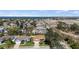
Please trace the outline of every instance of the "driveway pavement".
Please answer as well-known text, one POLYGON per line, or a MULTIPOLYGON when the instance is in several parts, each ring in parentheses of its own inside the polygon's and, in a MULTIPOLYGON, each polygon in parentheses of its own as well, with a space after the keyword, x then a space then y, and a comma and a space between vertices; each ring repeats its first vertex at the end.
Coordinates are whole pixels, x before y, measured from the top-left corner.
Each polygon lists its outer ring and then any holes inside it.
POLYGON ((39 43, 41 41, 37 40, 32 41, 34 42, 34 48, 40 48, 39 43))
POLYGON ((18 49, 20 45, 21 41, 17 40, 15 46, 14 44, 14 49, 18 49))

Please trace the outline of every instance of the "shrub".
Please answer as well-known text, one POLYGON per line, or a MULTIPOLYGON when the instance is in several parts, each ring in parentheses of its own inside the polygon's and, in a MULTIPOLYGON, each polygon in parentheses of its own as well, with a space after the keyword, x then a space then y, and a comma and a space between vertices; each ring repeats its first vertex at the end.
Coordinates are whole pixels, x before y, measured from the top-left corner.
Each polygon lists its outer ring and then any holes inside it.
POLYGON ((69 44, 72 49, 79 49, 79 43, 75 42, 71 39, 66 38, 65 41, 69 44))
POLYGON ((24 44, 25 41, 23 40, 22 39, 21 44, 24 44))
POLYGON ((70 45, 72 48, 73 49, 79 49, 79 43, 74 43, 70 45))

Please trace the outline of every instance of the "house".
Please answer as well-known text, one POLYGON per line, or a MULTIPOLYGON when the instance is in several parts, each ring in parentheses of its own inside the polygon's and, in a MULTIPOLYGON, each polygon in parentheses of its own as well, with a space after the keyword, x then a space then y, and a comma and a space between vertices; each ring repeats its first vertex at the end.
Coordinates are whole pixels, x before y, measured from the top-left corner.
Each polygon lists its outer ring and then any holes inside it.
POLYGON ((10 26, 14 27, 18 26, 14 23, 10 23, 10 26))
POLYGON ((33 26, 29 23, 27 23, 27 27, 31 27, 33 26))
POLYGON ((45 25, 41 24, 37 24, 36 27, 32 32, 32 33, 37 34, 45 34, 47 31, 45 25))
POLYGON ((26 29, 22 29, 21 32, 25 34, 26 34, 26 29))
POLYGON ((36 27, 36 33, 38 33, 45 34, 46 32, 46 28, 42 27, 36 27))
POLYGON ((0 27, 0 33, 2 33, 7 34, 8 32, 4 27, 0 27))
POLYGON ((9 26, 8 24, 10 23, 7 22, 3 22, 3 25, 5 28, 9 26))
POLYGON ((0 27, 0 33, 4 32, 4 27, 0 27))
POLYGON ((10 39, 11 37, 12 41, 15 41, 16 40, 16 36, 11 36, 10 39))
POLYGON ((27 36, 16 36, 15 41, 22 41, 22 40, 26 41, 30 41, 31 39, 31 37, 27 36))

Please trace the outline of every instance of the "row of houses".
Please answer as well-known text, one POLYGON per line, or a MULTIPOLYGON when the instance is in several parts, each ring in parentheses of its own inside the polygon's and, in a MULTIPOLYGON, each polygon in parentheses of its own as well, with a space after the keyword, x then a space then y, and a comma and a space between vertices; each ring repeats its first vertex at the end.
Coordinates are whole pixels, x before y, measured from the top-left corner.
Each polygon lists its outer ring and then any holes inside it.
MULTIPOLYGON (((36 27, 33 28, 32 33, 35 34, 45 34, 47 32, 45 24, 39 23, 38 24, 37 22, 36 27)), ((3 26, 0 26, 0 34, 2 32, 7 33, 9 31, 4 28, 9 27, 7 28, 11 27, 18 27, 16 23, 13 22, 12 24, 12 22, 8 25, 7 21, 6 23, 5 21, 3 26)), ((34 26, 30 24, 32 23, 28 23, 26 22, 22 24, 23 28, 19 30, 20 32, 24 33, 28 33, 29 31, 24 28, 27 27, 32 27, 34 26)), ((19 23, 19 27, 21 24, 22 23, 19 23)))
MULTIPOLYGON (((19 42, 23 41, 21 40, 27 41, 31 41, 32 40, 30 36, 2 36, 4 37, 0 37, 0 44, 2 44, 2 41, 9 39, 10 39, 16 43, 19 42)), ((3 42, 3 44, 4 44, 4 43, 3 42)))

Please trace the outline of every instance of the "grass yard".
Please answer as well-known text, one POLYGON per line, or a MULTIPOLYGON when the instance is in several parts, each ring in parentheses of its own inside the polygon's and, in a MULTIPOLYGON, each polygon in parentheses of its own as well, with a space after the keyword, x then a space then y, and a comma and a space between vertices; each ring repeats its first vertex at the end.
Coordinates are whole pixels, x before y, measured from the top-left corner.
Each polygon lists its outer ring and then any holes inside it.
POLYGON ((22 46, 34 46, 34 42, 30 41, 26 42, 24 42, 21 44, 19 45, 22 46))
POLYGON ((39 42, 39 46, 47 46, 49 45, 45 44, 45 42, 39 42))

